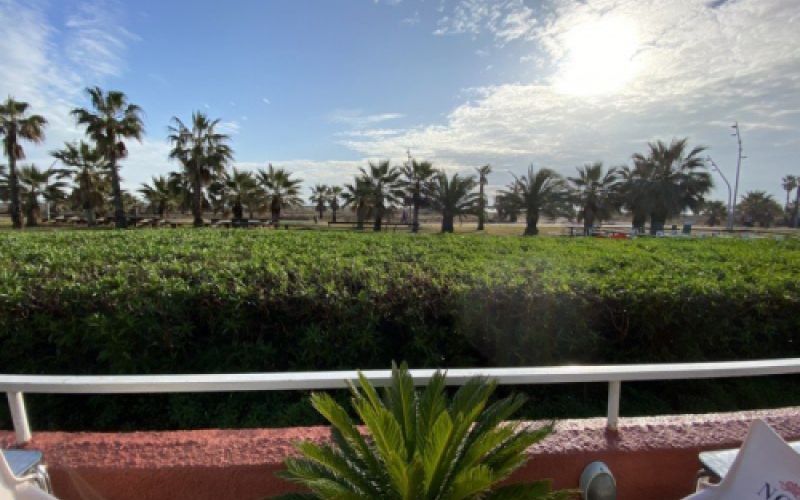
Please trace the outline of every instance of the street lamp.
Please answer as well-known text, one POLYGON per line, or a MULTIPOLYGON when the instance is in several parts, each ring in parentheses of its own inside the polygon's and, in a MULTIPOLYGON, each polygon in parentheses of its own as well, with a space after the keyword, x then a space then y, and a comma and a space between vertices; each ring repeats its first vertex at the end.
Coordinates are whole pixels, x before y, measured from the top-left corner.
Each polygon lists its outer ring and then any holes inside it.
POLYGON ((740 130, 739 126, 737 121, 731 126, 734 130, 733 136, 737 137, 738 149, 737 166, 736 173, 734 190, 733 195, 733 202, 731 206, 732 210, 731 213, 732 215, 735 210, 736 203, 738 199, 738 191, 740 174, 741 160, 745 158, 742 154, 742 144, 740 130))
POLYGON ((732 189, 730 184, 723 172, 719 168, 710 156, 707 156, 706 159, 712 166, 712 170, 718 173, 725 183, 728 189, 728 202, 727 206, 728 210, 727 219, 727 229, 730 231, 733 227, 733 217, 732 194, 732 189))

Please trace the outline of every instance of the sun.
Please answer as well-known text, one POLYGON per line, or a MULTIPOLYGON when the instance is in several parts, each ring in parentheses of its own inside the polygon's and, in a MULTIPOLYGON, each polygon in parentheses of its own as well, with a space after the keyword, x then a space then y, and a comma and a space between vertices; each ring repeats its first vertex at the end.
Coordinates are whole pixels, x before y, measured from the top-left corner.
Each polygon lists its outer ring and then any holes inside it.
POLYGON ((576 95, 596 95, 614 93, 623 89, 634 77, 637 70, 634 57, 639 48, 639 41, 635 23, 624 17, 609 17, 596 21, 579 25, 569 30, 564 37, 565 56, 555 78, 555 86, 561 92, 576 95))

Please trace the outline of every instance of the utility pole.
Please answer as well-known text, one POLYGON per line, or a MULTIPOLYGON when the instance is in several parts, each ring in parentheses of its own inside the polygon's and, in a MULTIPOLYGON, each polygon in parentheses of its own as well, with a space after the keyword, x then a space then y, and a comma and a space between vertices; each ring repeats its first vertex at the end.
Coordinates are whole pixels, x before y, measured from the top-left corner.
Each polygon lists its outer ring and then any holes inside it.
POLYGON ((717 172, 721 177, 725 183, 727 187, 728 191, 728 202, 727 207, 728 211, 727 216, 727 222, 726 226, 729 231, 733 229, 733 218, 732 195, 732 189, 730 184, 728 180, 724 174, 711 157, 707 156, 706 158, 708 162, 710 162, 712 166, 712 170, 717 172))
POLYGON ((738 148, 737 166, 736 173, 733 197, 732 212, 731 210, 732 215, 734 213, 738 198, 738 191, 740 175, 741 160, 747 157, 742 155, 743 150, 742 145, 740 130, 737 120, 732 127, 734 131, 733 135, 737 138, 738 148))

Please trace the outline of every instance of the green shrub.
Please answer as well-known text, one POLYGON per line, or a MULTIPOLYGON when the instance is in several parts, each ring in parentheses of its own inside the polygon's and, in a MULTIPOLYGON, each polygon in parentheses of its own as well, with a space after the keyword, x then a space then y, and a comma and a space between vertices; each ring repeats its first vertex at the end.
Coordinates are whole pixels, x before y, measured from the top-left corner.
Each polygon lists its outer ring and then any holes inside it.
POLYGON ((284 500, 358 498, 455 500, 460 499, 510 499, 553 500, 574 498, 572 492, 552 492, 549 481, 498 485, 528 461, 527 449, 553 431, 550 425, 534 429, 507 421, 524 404, 524 396, 516 395, 489 403, 497 383, 480 378, 472 378, 459 388, 449 402, 445 390, 445 375, 437 370, 423 391, 417 394, 406 364, 399 368, 393 364, 391 384, 384 390, 383 397, 359 371, 359 388, 351 384, 351 407, 366 429, 367 436, 363 435, 345 409, 326 393, 316 393, 311 396, 312 405, 331 426, 333 444, 318 444, 308 441, 295 444, 302 457, 286 459, 286 470, 278 475, 308 488, 312 492, 283 495, 284 500))
MULTIPOLYGON (((657 240, 614 241, 593 239, 527 238, 450 235, 367 234, 305 231, 140 230, 120 232, 95 231, 0 233, 0 366, 5 373, 98 374, 213 373, 381 368, 394 359, 406 359, 413 367, 444 367, 695 361, 796 356, 800 353, 800 245, 799 241, 657 240)), ((301 409, 303 394, 256 394, 76 397, 28 397, 35 428, 88 428, 272 425, 315 422, 315 417, 301 409)), ((599 410, 591 390, 563 388, 599 410)), ((558 407, 574 408, 574 400, 563 400, 558 407)))

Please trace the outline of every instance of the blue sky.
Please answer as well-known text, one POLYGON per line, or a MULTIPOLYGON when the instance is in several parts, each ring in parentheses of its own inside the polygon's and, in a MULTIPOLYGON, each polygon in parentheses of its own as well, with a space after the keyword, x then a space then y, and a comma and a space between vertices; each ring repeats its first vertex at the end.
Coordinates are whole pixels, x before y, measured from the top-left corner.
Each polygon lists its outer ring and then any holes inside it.
POLYGON ((232 140, 240 168, 259 168, 269 162, 289 168, 310 183, 343 183, 370 159, 387 158, 402 162, 407 150, 448 170, 465 170, 489 162, 497 172, 489 181, 497 189, 530 164, 552 167, 569 176, 582 163, 603 159, 609 165, 623 164, 649 140, 688 136, 693 144, 706 144, 719 165, 732 176, 736 142, 729 134, 732 121, 741 122, 747 156, 741 190, 766 189, 783 200, 779 177, 800 172, 800 5, 794 0, 599 0, 573 1, 473 0, 231 1, 0 0, 0 93, 28 101, 51 121, 45 146, 28 148, 31 161, 49 163, 46 152, 81 135, 67 114, 73 106, 86 104, 81 91, 87 84, 122 90, 146 111, 147 136, 141 145, 133 145, 122 171, 127 188, 178 167, 167 162, 166 128, 172 115, 187 119, 195 109, 221 119, 232 140))

